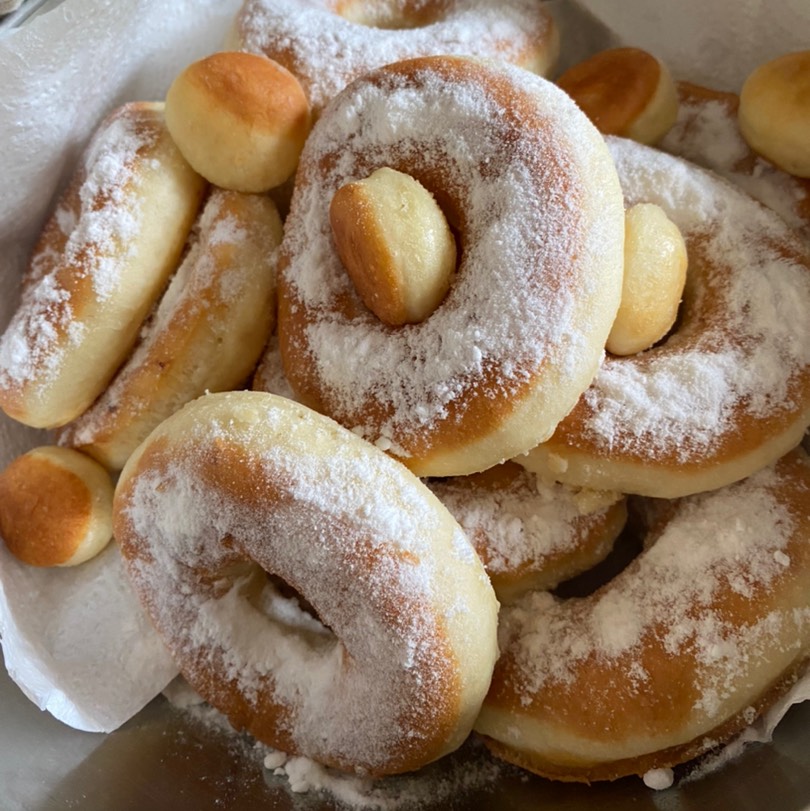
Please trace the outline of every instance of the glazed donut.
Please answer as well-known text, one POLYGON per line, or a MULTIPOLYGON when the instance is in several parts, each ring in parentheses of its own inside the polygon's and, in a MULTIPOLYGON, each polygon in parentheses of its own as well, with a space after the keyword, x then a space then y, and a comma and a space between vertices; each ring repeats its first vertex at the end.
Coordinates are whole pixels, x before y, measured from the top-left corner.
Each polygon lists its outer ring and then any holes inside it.
POLYGON ((810 464, 803 452, 795 452, 778 463, 729 488, 682 499, 655 542, 614 579, 588 597, 561 601, 544 592, 533 592, 503 611, 499 633, 502 650, 489 694, 475 727, 495 754, 539 774, 557 779, 583 781, 608 780, 677 765, 721 744, 746 727, 797 679, 810 652, 810 464))
POLYGON ((600 131, 607 135, 616 135, 629 138, 647 144, 654 144, 666 133, 676 120, 678 109, 678 98, 675 84, 665 64, 653 55, 639 48, 622 47, 602 51, 566 70, 557 80, 557 84, 572 97, 600 131))
POLYGON ((752 151, 743 138, 739 128, 738 117, 739 97, 733 93, 720 91, 680 81, 678 90, 680 101, 677 121, 659 144, 660 148, 717 172, 775 211, 810 244, 810 179, 799 178, 785 173, 752 151))
POLYGON ((130 459, 119 480, 114 503, 114 531, 136 590, 186 679, 209 703, 224 713, 235 727, 288 754, 301 754, 338 769, 376 775, 412 770, 458 747, 466 738, 486 693, 497 653, 497 601, 479 559, 456 522, 426 487, 400 464, 336 423, 291 401, 265 393, 241 392, 208 395, 190 404, 161 424, 130 459), (320 622, 274 592, 264 572, 278 576, 314 608, 320 622))
POLYGON ((286 69, 262 55, 236 52, 223 52, 210 55, 189 65, 175 78, 167 92, 165 113, 168 129, 183 155, 192 167, 210 182, 224 188, 249 193, 263 192, 282 184, 294 173, 310 124, 309 104, 297 79, 286 69))
POLYGON ((316 115, 344 87, 359 76, 389 63, 415 57, 445 54, 477 56, 507 61, 543 75, 548 73, 556 60, 559 49, 559 34, 551 15, 542 4, 529 0, 505 0, 499 3, 484 4, 476 0, 450 0, 419 2, 411 0, 311 0, 245 0, 235 19, 227 44, 230 49, 263 53, 282 65, 299 79, 316 115))
POLYGON ((142 322, 176 265, 204 193, 205 183, 184 161, 165 128, 162 103, 130 103, 113 112, 100 126, 89 145, 72 180, 47 223, 35 249, 24 281, 21 303, 0 341, 0 407, 11 417, 33 427, 55 427, 76 418, 101 393, 134 344, 142 322))
POLYGON ((279 260, 279 332, 284 370, 295 393, 306 405, 327 414, 398 458, 419 476, 461 475, 482 470, 526 450, 550 433, 594 377, 618 306, 622 281, 624 210, 620 187, 603 138, 563 92, 540 77, 518 68, 457 57, 429 57, 388 65, 355 81, 335 99, 314 127, 303 152, 279 260), (432 314, 420 323, 389 328, 364 306, 334 249, 329 218, 330 201, 338 188, 383 166, 409 174, 433 194, 458 239, 460 262, 448 294, 432 314))
POLYGON ((579 491, 554 483, 546 483, 511 461, 477 474, 428 481, 428 486, 457 520, 481 557, 499 601, 510 602, 530 589, 551 589, 568 579, 591 568, 604 559, 610 551, 626 520, 625 500, 620 494, 579 491))
POLYGON ((788 53, 761 65, 749 75, 742 87, 738 112, 740 129, 747 143, 757 152, 786 172, 804 178, 810 178, 810 50, 788 53))
POLYGON ((150 321, 144 328, 139 344, 107 389, 86 412, 59 432, 59 443, 82 450, 113 470, 120 470, 132 452, 157 424, 188 402, 206 392, 233 389, 247 379, 262 352, 275 321, 275 270, 272 262, 273 250, 280 244, 282 225, 274 204, 267 197, 214 189, 197 223, 189 250, 150 321))
POLYGON ((107 471, 95 461, 77 451, 53 446, 42 446, 33 449, 13 460, 0 474, 0 533, 8 549, 16 558, 30 565, 44 567, 77 565, 93 557, 105 548, 112 538, 113 483, 107 471))
POLYGON ((689 267, 678 324, 665 341, 643 353, 624 358, 607 357, 593 383, 549 441, 516 460, 539 473, 576 486, 669 498, 721 487, 746 476, 774 461, 799 443, 810 420, 810 261, 802 243, 777 215, 720 178, 680 159, 624 139, 608 139, 629 204, 642 201, 657 203, 679 227, 687 244, 689 267))

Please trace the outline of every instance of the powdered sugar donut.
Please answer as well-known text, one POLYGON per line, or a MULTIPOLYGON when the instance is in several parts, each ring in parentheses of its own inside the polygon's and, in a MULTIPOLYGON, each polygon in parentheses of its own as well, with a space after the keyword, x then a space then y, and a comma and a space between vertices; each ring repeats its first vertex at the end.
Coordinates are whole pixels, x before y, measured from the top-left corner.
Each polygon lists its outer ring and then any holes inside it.
POLYGON ((648 202, 659 204, 682 231, 687 245, 689 268, 678 324, 666 340, 646 352, 625 358, 607 357, 593 383, 550 440, 517 461, 538 472, 570 484, 661 497, 673 497, 713 489, 742 478, 774 461, 799 443, 810 420, 810 265, 803 243, 777 215, 720 178, 682 160, 632 142, 614 138, 608 140, 629 203, 648 202))
POLYGON ((756 154, 748 145, 741 134, 737 116, 739 98, 737 94, 721 91, 680 81, 677 88, 680 100, 678 117, 675 124, 659 144, 660 148, 717 172, 775 211, 810 244, 810 179, 796 177, 783 171, 756 154))
POLYGON ((355 81, 335 99, 315 126, 303 152, 279 261, 279 335, 286 374, 298 398, 397 456, 418 475, 460 475, 484 469, 524 451, 550 433, 594 377, 618 306, 622 284, 624 206, 614 167, 601 135, 565 94, 546 80, 517 68, 456 57, 431 57, 392 64, 355 81), (383 165, 415 177, 435 198, 458 238, 460 261, 447 296, 423 322, 394 328, 384 324, 365 307, 334 250, 328 211, 333 194, 348 181, 367 176, 383 165))
POLYGON ((409 0, 389 0, 383 3, 372 0, 309 0, 245 0, 237 15, 227 45, 231 48, 263 53, 281 64, 299 79, 316 114, 349 82, 367 72, 394 61, 437 54, 467 55, 501 59, 545 75, 555 62, 559 49, 559 35, 552 17, 542 4, 529 0, 507 0, 497 3, 483 3, 478 0, 460 0, 416 2, 409 0))
POLYGON ((139 102, 120 107, 101 124, 84 154, 71 183, 44 228, 25 277, 21 304, 0 341, 0 406, 10 417, 35 427, 55 427, 76 418, 100 394, 131 349, 143 321, 177 263, 207 185, 183 159, 165 127, 162 104, 139 102))
POLYGON ((337 768, 376 775, 412 770, 458 747, 467 736, 487 690, 496 655, 497 602, 480 561, 456 522, 424 485, 398 463, 337 424, 289 400, 260 392, 211 394, 192 403, 165 421, 131 457, 120 478, 114 502, 114 531, 138 594, 189 683, 238 728, 289 754, 302 754, 337 768), (266 573, 277 575, 313 606, 321 622, 270 587, 266 573))
POLYGON ((274 204, 267 197, 213 189, 199 219, 187 253, 150 321, 146 323, 138 346, 94 405, 59 433, 60 443, 81 449, 113 470, 120 470, 130 455, 158 423, 189 401, 208 391, 222 391, 237 387, 247 379, 264 348, 275 321, 275 269, 272 261, 274 248, 280 244, 282 225, 274 204))
POLYGON ((481 557, 499 600, 509 603, 530 589, 552 589, 564 581, 592 568, 607 556, 625 523, 627 515, 625 499, 617 493, 576 490, 556 483, 546 482, 511 461, 476 474, 427 481, 428 485, 459 522, 481 557))
POLYGON ((810 654, 810 464, 805 454, 797 452, 734 486, 680 500, 665 526, 658 526, 656 541, 616 578, 586 598, 560 602, 545 592, 532 593, 502 611, 500 638, 502 650, 489 695, 476 726, 494 753, 537 773, 557 779, 590 781, 616 778, 682 763, 722 743, 744 728, 794 682, 810 654))

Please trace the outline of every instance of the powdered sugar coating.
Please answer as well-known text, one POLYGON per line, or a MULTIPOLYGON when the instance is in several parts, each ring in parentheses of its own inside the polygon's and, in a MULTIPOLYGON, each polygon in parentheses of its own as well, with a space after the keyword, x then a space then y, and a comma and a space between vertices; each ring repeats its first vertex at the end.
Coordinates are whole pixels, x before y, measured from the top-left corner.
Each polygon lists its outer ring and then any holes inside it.
POLYGON ((496 431, 524 408, 535 412, 529 423, 469 469, 418 469, 421 475, 449 475, 487 467, 507 457, 510 444, 520 453, 549 432, 589 381, 598 363, 618 292, 622 212, 613 168, 596 131, 565 94, 541 78, 509 66, 492 67, 472 60, 437 58, 400 63, 357 80, 333 102, 313 130, 304 151, 281 251, 279 331, 285 370, 295 391, 331 416, 373 442, 384 441, 411 466, 447 442, 443 432, 496 431), (384 165, 410 173, 435 195, 458 234, 461 264, 447 297, 425 321, 397 329, 386 328, 361 304, 333 246, 327 208, 336 189, 384 165))
POLYGON ((383 65, 405 59, 436 54, 467 55, 494 58, 540 70, 549 67, 556 57, 557 41, 552 18, 541 4, 528 0, 506 0, 495 4, 478 0, 455 0, 438 3, 430 0, 379 2, 334 2, 330 0, 246 0, 234 21, 239 46, 246 50, 265 54, 282 64, 299 79, 313 108, 319 110, 354 78, 383 65), (374 21, 363 25, 351 18, 374 21))
POLYGON ((689 267, 679 318, 670 336, 650 350, 627 358, 607 357, 592 384, 549 442, 531 454, 526 465, 540 471, 558 454, 557 474, 570 483, 593 487, 613 486, 626 492, 669 497, 715 488, 742 478, 779 457, 797 443, 810 418, 810 264, 801 241, 776 214, 715 174, 668 154, 617 138, 608 138, 628 203, 656 202, 680 229, 687 243, 689 267))
POLYGON ((138 343, 109 385, 89 409, 59 433, 59 443, 82 449, 112 469, 121 469, 128 456, 158 423, 187 402, 208 390, 223 391, 240 385, 250 372, 275 321, 275 256, 283 228, 274 205, 263 197, 213 188, 188 240, 186 253, 153 313, 141 330, 138 343))
MULTIPOLYGON (((458 527, 420 483, 396 463, 336 425, 290 402, 262 393, 208 395, 168 422, 186 421, 184 430, 167 446, 166 422, 145 454, 146 465, 133 475, 133 461, 121 476, 125 483, 116 527, 135 585, 190 682, 236 724, 279 748, 351 770, 395 771, 412 757, 436 758, 446 746, 459 745, 472 723, 471 709, 458 709, 459 696, 479 677, 454 660, 453 636, 460 631, 484 651, 492 666, 495 654, 495 601, 480 563, 458 527), (277 604, 253 561, 284 580, 315 606, 326 629, 316 630, 271 607, 277 604), (484 605, 471 605, 462 598, 467 583, 484 595, 484 605), (240 491, 234 484, 235 461, 246 467, 237 477, 248 485, 240 491), (191 425, 183 415, 196 410, 201 419, 191 425), (239 690, 240 700, 223 698, 229 690, 239 690)), ((489 678, 488 673, 477 689, 479 706, 489 678)), ((479 664, 477 652, 467 666, 479 664)))
POLYGON ((35 254, 23 291, 21 303, 0 342, 0 387, 16 386, 41 376, 47 377, 59 368, 62 356, 69 346, 78 344, 85 332, 74 317, 71 288, 76 279, 88 278, 99 301, 106 299, 118 284, 121 265, 119 258, 132 252, 138 230, 138 206, 142 203, 132 189, 139 181, 133 166, 139 152, 154 143, 156 136, 154 131, 137 126, 137 121, 126 115, 119 115, 112 118, 96 135, 83 156, 78 206, 75 210, 62 201, 54 213, 53 225, 61 232, 57 239, 63 249, 59 256, 50 248, 35 254), (70 279, 56 275, 53 270, 57 262, 63 262, 72 269, 70 279), (58 346, 59 337, 66 334, 70 337, 67 346, 58 346))
POLYGON ((664 525, 657 526, 654 542, 624 571, 589 597, 564 601, 538 591, 503 610, 499 634, 503 653, 493 678, 493 687, 477 728, 528 754, 537 746, 539 773, 578 775, 578 779, 605 779, 670 766, 698 755, 747 725, 767 706, 771 691, 785 688, 810 652, 810 558, 806 544, 809 523, 810 463, 805 455, 797 452, 741 482, 719 490, 680 500, 664 525), (512 737, 506 725, 514 712, 512 737))
POLYGON ((614 521, 610 516, 621 499, 619 494, 581 491, 548 481, 518 467, 500 466, 478 476, 430 480, 428 485, 453 515, 472 541, 483 561, 500 600, 507 601, 526 588, 550 588, 594 565, 608 553, 623 523, 623 513, 614 521))
POLYGON ((731 94, 719 94, 715 99, 682 94, 677 122, 658 144, 662 149, 704 166, 724 176, 749 194, 780 214, 789 226, 802 235, 810 244, 810 182, 788 175, 751 151, 741 134, 736 115, 737 97, 731 94))
POLYGON ((644 445, 654 457, 665 447, 682 460, 710 452, 725 433, 735 430, 733 409, 740 407, 759 421, 783 410, 810 410, 809 403, 796 399, 795 380, 806 377, 810 369, 810 269, 794 236, 769 212, 736 189, 671 158, 616 139, 610 144, 628 202, 647 201, 660 204, 690 242, 692 262, 697 258, 696 243, 705 240, 701 260, 721 269, 712 274, 710 283, 721 289, 719 318, 682 352, 677 337, 647 354, 649 361, 642 366, 609 358, 585 396, 594 417, 588 422, 588 433, 612 448, 619 441, 644 445), (785 255, 780 243, 794 253, 785 255))

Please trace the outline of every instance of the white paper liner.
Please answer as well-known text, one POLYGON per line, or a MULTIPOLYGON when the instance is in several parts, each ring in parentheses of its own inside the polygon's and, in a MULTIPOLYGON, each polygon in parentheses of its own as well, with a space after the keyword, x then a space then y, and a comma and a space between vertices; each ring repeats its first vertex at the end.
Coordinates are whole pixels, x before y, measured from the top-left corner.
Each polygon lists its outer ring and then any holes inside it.
POLYGON ((652 52, 666 63, 677 78, 728 91, 738 91, 747 75, 760 64, 790 51, 807 49, 810 45, 810 9, 806 0, 681 0, 677 2, 652 2, 648 0, 578 0, 615 38, 619 44, 636 46, 652 52))
MULTIPOLYGON (((18 301, 18 283, 29 251, 57 191, 69 175, 81 149, 104 115, 123 101, 162 98, 172 78, 186 64, 219 48, 240 0, 176 0, 170 4, 149 0, 66 0, 61 5, 0 40, 0 72, 3 78, 0 154, 0 331, 5 327, 18 301)), ((115 729, 162 689, 176 672, 129 589, 114 545, 97 560, 73 569, 43 571, 24 567, 0 547, 0 632, 8 672, 33 702, 73 727, 103 731, 115 729)), ((775 0, 766 5, 757 0, 716 3, 694 0, 673 4, 651 3, 647 0, 580 0, 579 6, 557 0, 549 3, 559 18, 565 38, 562 68, 598 48, 628 43, 649 49, 667 61, 676 77, 736 90, 754 65, 793 48, 807 47, 810 36, 806 0, 775 0)), ((0 414, 0 466, 35 444, 48 441, 47 434, 19 426, 0 414)), ((769 740, 774 727, 792 704, 810 698, 809 676, 740 739, 769 740)))
POLYGON ((112 543, 103 554, 80 566, 67 569, 41 569, 21 564, 0 545, 0 629, 6 666, 11 677, 39 708, 47 711, 66 724, 80 730, 106 732, 114 730, 140 710, 176 676, 177 669, 140 606, 130 586, 117 547, 112 543))
MULTIPOLYGON (((4 328, 18 302, 18 285, 28 256, 54 195, 71 171, 80 150, 105 114, 127 99, 162 99, 171 80, 184 65, 221 47, 224 34, 238 4, 219 0, 176 0, 170 4, 153 1, 68 0, 0 39, 0 74, 3 84, 0 112, 0 172, 0 329, 4 328)), ((164 688, 178 671, 133 595, 114 544, 96 560, 70 569, 35 569, 19 563, 0 545, 0 634, 6 666, 11 677, 34 703, 70 726, 89 731, 110 731, 120 726, 164 688)), ((22 427, 0 414, 0 467, 30 447, 52 441, 47 433, 22 427)))

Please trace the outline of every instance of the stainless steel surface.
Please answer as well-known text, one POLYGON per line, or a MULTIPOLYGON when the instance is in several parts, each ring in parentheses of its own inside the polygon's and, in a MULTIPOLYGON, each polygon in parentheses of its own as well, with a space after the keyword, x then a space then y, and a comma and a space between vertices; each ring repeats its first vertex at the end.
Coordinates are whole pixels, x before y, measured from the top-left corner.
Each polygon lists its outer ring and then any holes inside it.
MULTIPOLYGON (((261 757, 243 740, 223 733, 158 699, 116 733, 105 735, 76 732, 36 709, 4 674, 0 678, 0 810, 5 811, 211 811, 253 809, 324 811, 343 807, 327 794, 292 794, 285 779, 267 774, 261 767, 261 757)), ((445 796, 420 808, 465 811, 528 811, 540 808, 564 811, 692 811, 710 809, 714 811, 806 811, 810 806, 810 702, 793 708, 778 728, 773 744, 751 746, 740 757, 712 775, 672 790, 653 792, 635 778, 594 786, 555 784, 505 767, 497 784, 469 792, 454 791, 452 803, 445 796)), ((442 767, 434 770, 437 781, 441 780, 442 767)), ((470 759, 482 757, 474 751, 470 759)))

